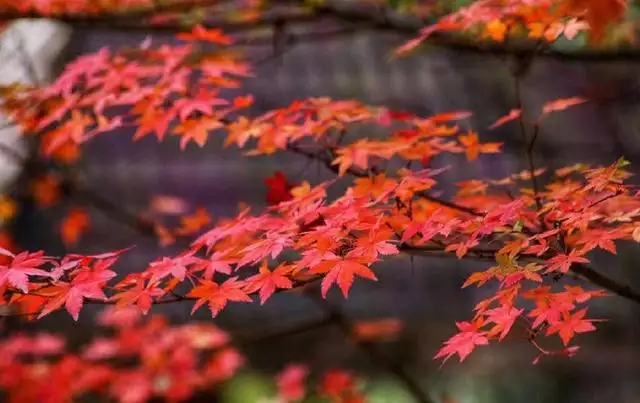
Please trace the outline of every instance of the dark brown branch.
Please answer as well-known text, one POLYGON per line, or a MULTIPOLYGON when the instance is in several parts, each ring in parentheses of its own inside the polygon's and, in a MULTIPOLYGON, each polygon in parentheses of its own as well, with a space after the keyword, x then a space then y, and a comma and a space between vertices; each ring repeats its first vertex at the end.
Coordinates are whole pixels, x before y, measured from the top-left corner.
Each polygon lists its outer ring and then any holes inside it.
POLYGON ((539 129, 539 124, 535 125, 531 139, 528 139, 524 114, 524 104, 521 91, 521 82, 522 74, 528 70, 529 66, 523 67, 516 67, 512 73, 514 77, 514 86, 516 101, 516 108, 520 110, 520 114, 518 118, 520 133, 525 149, 525 155, 527 162, 536 207, 538 211, 542 210, 542 204, 539 195, 539 187, 537 182, 537 178, 535 174, 535 165, 533 159, 533 152, 536 141, 538 137, 539 129))
MULTIPOLYGON (((586 280, 592 284, 621 297, 640 304, 640 293, 629 286, 621 283, 599 272, 593 268, 585 264, 573 264, 568 271, 586 280)), ((443 248, 439 248, 435 245, 420 247, 413 247, 404 245, 399 248, 401 252, 409 255, 429 257, 456 257, 452 254, 443 252, 443 248)), ((471 248, 468 253, 463 258, 482 260, 494 261, 497 250, 477 248, 471 248)), ((542 262, 553 256, 545 255, 539 257, 528 255, 521 255, 518 260, 530 262, 542 262)))
MULTIPOLYGON (((444 251, 446 245, 438 245, 412 246, 403 244, 398 247, 399 251, 404 254, 411 256, 434 257, 444 257, 457 258, 454 253, 444 251)), ((462 257, 463 259, 474 260, 482 260, 495 261, 495 254, 499 251, 496 249, 470 248, 467 254, 462 257)))
POLYGON ((615 280, 611 279, 585 264, 573 264, 570 269, 570 271, 580 276, 594 284, 617 295, 640 304, 640 293, 631 288, 630 286, 621 284, 615 280))

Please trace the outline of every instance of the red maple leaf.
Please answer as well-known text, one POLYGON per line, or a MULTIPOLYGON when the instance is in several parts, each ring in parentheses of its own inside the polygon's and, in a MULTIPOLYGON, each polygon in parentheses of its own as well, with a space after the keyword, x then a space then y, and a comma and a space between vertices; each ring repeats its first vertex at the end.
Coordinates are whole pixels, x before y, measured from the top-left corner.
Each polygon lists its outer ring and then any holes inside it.
POLYGON ((276 378, 279 398, 284 402, 289 402, 301 400, 305 395, 306 390, 304 381, 309 371, 305 366, 297 364, 290 364, 278 374, 276 378))
POLYGON ((511 306, 503 306, 485 311, 489 322, 493 322, 496 326, 492 328, 488 335, 489 337, 500 332, 499 340, 502 340, 509 332, 515 321, 522 313, 524 309, 517 309, 511 306))
POLYGON ((548 328, 546 334, 549 335, 556 333, 558 333, 566 348, 576 333, 583 333, 596 330, 595 326, 591 323, 595 320, 583 319, 587 311, 586 307, 572 315, 565 311, 562 319, 548 328))
POLYGON ((536 302, 536 307, 529 312, 528 316, 536 318, 531 327, 535 329, 544 323, 556 324, 559 321, 563 313, 573 309, 575 306, 572 301, 569 301, 565 298, 557 298, 555 294, 550 294, 544 291, 540 291, 540 296, 536 302))
POLYGON ((193 313, 204 304, 207 302, 214 318, 225 306, 228 301, 245 302, 251 302, 252 300, 243 289, 247 283, 242 281, 238 281, 237 277, 233 277, 220 284, 207 280, 201 280, 201 284, 193 288, 188 294, 188 296, 198 298, 192 310, 193 313))
POLYGON ((234 375, 240 367, 244 366, 244 358, 235 348, 227 347, 213 355, 211 359, 206 365, 205 372, 205 376, 212 381, 215 382, 226 380, 234 375))
POLYGON ((613 254, 617 253, 614 240, 622 236, 620 232, 597 229, 588 230, 581 235, 580 239, 576 243, 583 246, 583 250, 580 252, 585 253, 596 248, 601 248, 613 254))
POLYGON ((28 275, 39 276, 43 276, 47 277, 51 274, 39 267, 50 260, 41 252, 32 253, 26 252, 22 252, 16 255, 4 249, 0 249, 0 254, 5 256, 11 258, 11 263, 0 265, 0 287, 8 283, 22 291, 24 294, 28 293, 29 280, 28 275))
POLYGON ((164 294, 163 290, 155 286, 153 282, 149 282, 145 287, 145 281, 139 278, 134 287, 118 293, 111 297, 111 299, 117 301, 116 306, 119 308, 123 308, 135 304, 140 309, 143 314, 147 314, 153 303, 154 298, 158 297, 164 294))
POLYGON ((350 252, 350 256, 367 258, 372 259, 377 259, 379 255, 394 255, 400 253, 396 246, 389 242, 391 237, 392 232, 385 230, 372 230, 368 236, 362 237, 357 239, 357 246, 350 252))
POLYGON ((290 192, 293 186, 288 183, 286 178, 284 174, 280 171, 276 171, 272 176, 265 179, 265 182, 268 188, 266 198, 268 205, 276 205, 282 202, 288 201, 294 199, 290 192))
POLYGON ((337 283, 345 298, 347 297, 355 276, 363 277, 370 280, 377 281, 377 278, 371 269, 362 263, 370 263, 369 259, 349 257, 339 257, 333 254, 330 259, 322 262, 312 267, 309 272, 312 274, 326 274, 321 283, 321 293, 324 298, 332 284, 337 283))
POLYGON ((115 276, 114 272, 106 270, 92 275, 86 273, 77 277, 70 283, 59 281, 54 286, 43 288, 38 291, 39 294, 49 298, 38 318, 40 318, 59 308, 64 305, 69 314, 77 321, 85 298, 107 301, 107 298, 102 289, 104 283, 115 276))
POLYGON ((155 283, 164 279, 170 276, 179 280, 184 281, 186 275, 188 266, 193 263, 198 262, 198 259, 192 256, 192 253, 188 253, 173 258, 163 257, 160 261, 151 262, 146 272, 151 275, 150 282, 155 283))
POLYGON ((547 271, 545 272, 550 272, 558 270, 563 273, 567 273, 573 263, 587 263, 590 261, 583 257, 579 256, 579 251, 573 250, 568 254, 561 253, 555 256, 548 260, 547 261, 547 271))
POLYGON ((205 41, 220 45, 229 45, 233 43, 233 38, 230 37, 223 34, 222 30, 216 28, 212 29, 206 29, 203 25, 199 24, 192 29, 191 33, 180 33, 175 36, 178 38, 187 41, 197 40, 201 41, 205 41))
POLYGON ((180 99, 175 102, 174 107, 181 121, 186 120, 188 116, 195 112, 208 116, 212 115, 214 106, 218 106, 227 105, 229 101, 219 98, 217 91, 208 90, 205 88, 200 88, 197 94, 193 97, 180 99))
POLYGON ((477 345, 488 345, 489 343, 487 336, 487 332, 479 330, 485 324, 481 318, 473 322, 457 322, 456 325, 460 331, 459 333, 453 336, 445 342, 445 345, 439 350, 434 359, 444 358, 444 362, 457 353, 461 362, 464 361, 477 345))
POLYGON ((293 269, 294 266, 282 264, 277 267, 272 271, 270 271, 265 261, 261 266, 259 274, 249 277, 244 281, 248 284, 245 288, 245 292, 252 293, 259 290, 259 297, 262 305, 277 289, 290 289, 293 285, 291 281, 287 276, 293 269))
POLYGON ((69 211, 69 213, 62 221, 60 225, 60 231, 61 237, 65 244, 69 246, 72 246, 77 244, 82 234, 87 231, 90 225, 90 218, 88 213, 83 208, 75 207, 69 211))
POLYGON ((213 276, 216 272, 228 275, 230 275, 232 269, 230 264, 235 263, 236 259, 227 258, 223 253, 215 252, 207 259, 199 262, 191 266, 191 272, 195 273, 200 271, 204 271, 201 277, 207 280, 212 280, 213 276))
POLYGON ((345 395, 350 395, 355 392, 356 384, 356 378, 349 372, 343 370, 333 369, 335 370, 328 371, 323 378, 320 388, 320 392, 335 400, 333 401, 344 401, 345 395))
POLYGON ((288 234, 280 234, 276 233, 272 235, 268 235, 264 240, 257 241, 241 250, 245 254, 237 264, 237 268, 244 266, 247 264, 254 264, 268 257, 275 259, 281 254, 284 249, 292 245, 293 242, 288 234))

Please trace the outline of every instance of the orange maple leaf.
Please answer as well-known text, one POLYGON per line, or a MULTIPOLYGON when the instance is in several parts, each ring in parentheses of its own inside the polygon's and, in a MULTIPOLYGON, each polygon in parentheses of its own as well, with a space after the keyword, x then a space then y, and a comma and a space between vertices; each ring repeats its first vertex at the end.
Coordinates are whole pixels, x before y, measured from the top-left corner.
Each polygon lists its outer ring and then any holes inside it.
POLYGON ((161 224, 155 224, 154 227, 154 231, 158 239, 160 246, 167 246, 172 244, 175 242, 175 238, 169 229, 165 226, 161 224))
POLYGON ((377 278, 371 269, 362 263, 368 262, 368 259, 350 258, 344 258, 336 256, 333 258, 322 262, 312 267, 309 272, 313 274, 326 274, 321 283, 321 293, 324 298, 332 284, 337 283, 344 296, 347 297, 355 276, 362 277, 370 280, 377 281, 377 278))
POLYGON ((145 106, 141 116, 136 121, 139 126, 133 136, 134 141, 138 140, 154 132, 155 132, 156 136, 159 141, 163 140, 174 114, 173 112, 164 110, 160 108, 156 108, 151 105, 147 106, 146 103, 140 103, 135 106, 145 106))
POLYGON ((384 194, 389 192, 395 187, 396 183, 394 180, 387 178, 385 173, 383 172, 371 178, 359 178, 355 179, 354 194, 357 197, 368 195, 375 199, 376 198, 384 194))
POLYGON ((249 95, 245 96, 239 96, 233 99, 233 106, 238 109, 247 108, 254 104, 254 99, 252 95, 249 95))
POLYGON ((77 162, 80 157, 80 146, 75 142, 71 141, 67 141, 62 144, 56 149, 52 152, 51 157, 54 161, 67 165, 77 162))
POLYGON ((77 207, 70 210, 66 217, 62 220, 60 230, 62 241, 68 246, 72 246, 77 244, 82 234, 89 228, 90 220, 88 213, 82 208, 77 207))
POLYGON ((144 281, 139 278, 134 287, 126 290, 114 295, 111 299, 116 301, 116 307, 120 309, 136 304, 135 305, 140 309, 143 314, 147 314, 153 303, 154 298, 163 295, 163 290, 154 286, 150 283, 145 286, 144 281))
POLYGON ((265 260, 259 269, 259 273, 246 279, 246 283, 248 284, 244 290, 248 293, 252 293, 259 290, 259 297, 262 305, 277 289, 288 289, 292 288, 293 284, 287 276, 293 270, 293 266, 284 264, 281 264, 272 271, 270 271, 265 260))
POLYGON ((237 280, 237 277, 233 277, 220 284, 207 280, 201 280, 201 284, 193 288, 188 294, 189 297, 198 298, 192 310, 194 312, 204 304, 208 303, 210 309, 214 317, 225 307, 228 301, 245 302, 253 302, 243 289, 245 283, 237 280))
POLYGON ((396 318, 386 318, 377 320, 361 321, 355 322, 352 330, 355 337, 359 340, 367 341, 378 340, 384 340, 388 341, 396 339, 403 326, 402 322, 396 318))
POLYGON ((596 330, 595 326, 591 323, 595 320, 583 319, 586 314, 587 310, 586 308, 578 311, 573 315, 565 311, 561 320, 551 325, 547 330, 546 334, 549 335, 556 333, 558 333, 566 348, 576 333, 581 333, 590 332, 596 330))
POLYGON ((176 231, 176 235, 188 235, 193 234, 203 229, 203 228, 211 223, 211 218, 207 211, 203 207, 199 207, 194 214, 182 217, 180 218, 181 225, 176 231))
POLYGON ((220 45, 229 45, 233 43, 233 38, 223 34, 222 30, 217 28, 211 29, 206 29, 203 25, 199 24, 192 29, 191 33, 180 33, 176 35, 177 38, 183 40, 187 41, 191 41, 196 40, 209 42, 220 45))
POLYGON ((520 118, 521 114, 521 110, 519 109, 511 109, 509 113, 506 115, 499 118, 490 126, 489 125, 489 129, 494 129, 510 121, 520 118))
POLYGON ((198 146, 202 147, 206 144, 210 132, 216 129, 223 127, 223 124, 215 118, 203 117, 204 118, 192 119, 187 119, 177 125, 173 134, 182 136, 180 143, 180 147, 184 150, 189 141, 195 142, 198 146))
POLYGON ((60 189, 60 180, 55 176, 51 174, 47 174, 36 179, 31 183, 31 192, 38 206, 43 207, 49 207, 59 202, 61 196, 60 189))
POLYGON ((505 23, 498 19, 494 19, 487 23, 485 27, 485 31, 487 36, 493 40, 499 42, 503 42, 507 34, 508 27, 505 23))
POLYGON ((563 110, 569 107, 581 104, 587 102, 587 100, 583 98, 579 97, 572 97, 568 98, 563 98, 548 102, 543 105, 543 115, 563 110))
POLYGON ((461 144, 465 147, 465 153, 469 161, 476 160, 480 153, 496 153, 500 152, 500 148, 503 144, 497 142, 480 144, 477 132, 470 131, 466 134, 459 136, 459 140, 461 144))

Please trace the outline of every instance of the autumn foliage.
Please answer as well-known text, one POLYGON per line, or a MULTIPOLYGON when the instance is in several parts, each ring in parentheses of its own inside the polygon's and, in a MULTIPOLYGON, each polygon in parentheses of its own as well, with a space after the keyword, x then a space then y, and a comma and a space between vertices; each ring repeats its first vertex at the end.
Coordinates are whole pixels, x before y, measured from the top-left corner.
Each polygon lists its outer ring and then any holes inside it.
MULTIPOLYGON (((149 202, 149 209, 135 217, 141 231, 156 237, 161 245, 184 245, 182 252, 152 261, 132 274, 121 277, 113 267, 126 249, 91 255, 71 253, 56 258, 41 251, 22 251, 7 240, 0 252, 0 303, 13 313, 34 321, 62 309, 78 321, 85 304, 113 305, 101 315, 101 322, 111 329, 110 336, 96 339, 79 352, 66 351, 63 340, 51 335, 14 335, 0 344, 0 386, 14 402, 61 401, 92 393, 104 394, 121 402, 140 402, 159 396, 175 402, 230 378, 245 361, 234 338, 210 323, 173 326, 158 316, 144 317, 154 304, 188 301, 194 310, 207 309, 214 318, 229 304, 267 302, 275 293, 301 291, 323 299, 335 288, 347 299, 355 282, 378 280, 374 264, 394 256, 454 256, 488 261, 484 270, 472 274, 461 287, 497 286, 494 293, 476 305, 466 320, 456 323, 457 331, 433 356, 444 361, 456 355, 461 362, 479 347, 505 341, 517 324, 527 330, 522 342, 532 343, 534 362, 551 355, 573 356, 578 350, 579 335, 596 330, 603 318, 593 318, 587 313, 591 299, 615 296, 639 298, 591 265, 590 253, 599 249, 615 255, 617 242, 640 242, 640 199, 634 187, 627 184, 629 162, 622 158, 606 166, 574 165, 552 171, 535 165, 531 154, 540 125, 557 113, 570 113, 588 100, 569 94, 525 111, 518 107, 496 117, 489 128, 461 129, 473 111, 446 111, 429 117, 353 100, 310 98, 255 116, 247 112, 255 98, 242 90, 243 79, 252 76, 252 63, 233 50, 234 36, 202 22, 177 35, 172 44, 146 40, 135 48, 103 49, 71 61, 53 83, 41 86, 13 85, 2 88, 3 108, 25 135, 38 140, 40 157, 62 168, 40 174, 28 187, 33 200, 43 210, 57 204, 77 186, 63 168, 82 159, 82 144, 121 128, 131 128, 132 141, 152 136, 161 142, 176 136, 181 149, 204 146, 212 136, 224 136, 226 147, 241 147, 247 157, 289 152, 314 160, 335 173, 335 179, 321 183, 293 183, 280 170, 265 177, 267 208, 261 212, 243 204, 235 217, 212 217, 207 211, 173 196, 159 195, 149 202), (485 141, 482 133, 504 125, 520 125, 527 140, 529 169, 504 178, 471 179, 457 184, 457 193, 445 199, 438 190, 441 175, 448 167, 437 164, 437 156, 454 153, 470 163, 501 152, 502 143, 485 141), (359 125, 377 125, 389 131, 383 138, 351 138, 348 130, 359 125), (568 286, 560 280, 569 273, 588 280, 584 286, 568 286), (348 183, 347 190, 338 197, 328 197, 328 190, 337 183, 348 183), (402 169, 385 169, 392 162, 402 169)), ((532 53, 562 37, 570 40, 585 31, 596 46, 606 37, 607 27, 622 18, 626 5, 622 0, 480 0, 440 18, 394 52, 405 55, 436 34, 473 35, 480 42, 505 43, 512 39, 535 44, 532 53)), ((154 1, 44 1, 0 2, 0 12, 11 18, 34 15, 68 20, 131 14, 150 17, 150 25, 174 21, 189 1, 163 2, 165 10, 154 10, 154 1)), ((291 364, 277 378, 281 402, 300 401, 311 389, 335 402, 365 402, 356 375, 339 369, 321 375, 313 388, 305 381, 311 369, 301 364, 291 364)), ((71 249, 92 226, 85 208, 73 205, 59 224, 59 236, 71 249)), ((392 339, 402 327, 395 319, 353 324, 351 336, 358 340, 392 339)), ((260 8, 248 3, 238 11, 248 21, 261 19, 260 8)), ((0 209, 3 217, 13 215, 14 204, 3 199, 0 209)), ((193 0, 194 6, 207 6, 206 2, 193 0)))

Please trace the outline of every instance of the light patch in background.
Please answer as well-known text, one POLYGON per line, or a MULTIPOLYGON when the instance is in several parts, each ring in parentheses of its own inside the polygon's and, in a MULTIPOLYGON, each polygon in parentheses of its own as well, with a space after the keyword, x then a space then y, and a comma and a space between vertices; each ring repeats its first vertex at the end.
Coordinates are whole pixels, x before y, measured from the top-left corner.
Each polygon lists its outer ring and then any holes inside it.
MULTIPOLYGON (((0 85, 6 85, 16 82, 34 84, 46 82, 52 79, 55 72, 55 64, 60 54, 68 42, 71 34, 71 29, 63 24, 47 20, 19 20, 14 22, 0 34, 0 85)), ((18 129, 11 125, 6 115, 0 113, 0 142, 4 147, 12 149, 24 156, 27 152, 27 146, 18 129)), ((23 169, 16 161, 5 153, 0 152, 0 193, 6 192, 23 169)))

